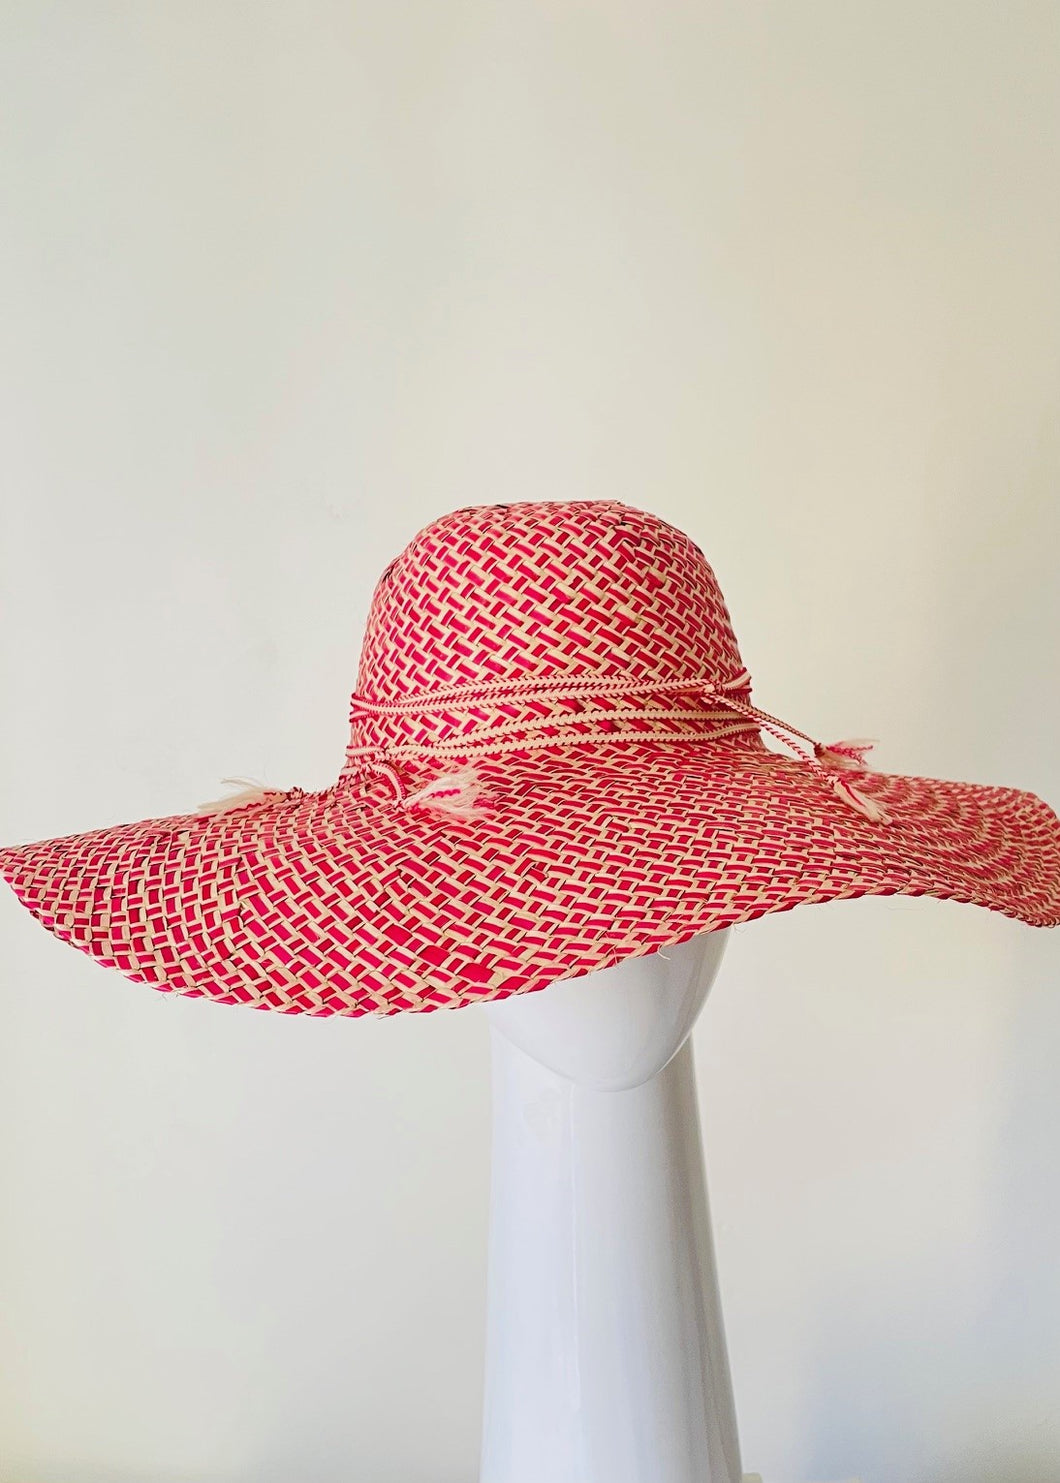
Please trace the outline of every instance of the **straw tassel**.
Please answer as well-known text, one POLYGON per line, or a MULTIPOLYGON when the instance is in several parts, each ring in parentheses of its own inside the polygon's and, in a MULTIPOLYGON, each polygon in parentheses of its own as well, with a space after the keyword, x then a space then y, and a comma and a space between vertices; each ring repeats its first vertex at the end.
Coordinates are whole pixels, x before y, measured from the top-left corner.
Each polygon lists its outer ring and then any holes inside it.
POLYGON ((837 796, 871 822, 876 823, 887 822, 888 816, 885 810, 878 802, 856 787, 840 771, 831 775, 831 785, 837 796))
POLYGON ((223 778, 222 783, 232 785, 243 784, 242 790, 226 797, 197 805, 195 812, 204 815, 214 815, 249 806, 269 802, 276 798, 285 796, 284 790, 276 789, 254 783, 242 778, 223 778))
POLYGON ((818 743, 814 746, 814 757, 831 776, 831 786, 838 797, 870 821, 876 823, 886 822, 889 816, 879 803, 852 783, 844 774, 850 771, 870 771, 864 759, 874 744, 870 739, 850 739, 825 745, 818 743))
POLYGON ((441 775, 416 792, 405 796, 401 803, 405 808, 422 807, 466 821, 482 817, 486 810, 478 806, 485 795, 484 785, 473 767, 468 766, 453 772, 441 775))
POLYGON ((819 743, 815 744, 815 756, 827 767, 842 769, 869 770, 864 760, 866 753, 871 750, 875 743, 870 739, 854 739, 835 742, 826 746, 819 743))

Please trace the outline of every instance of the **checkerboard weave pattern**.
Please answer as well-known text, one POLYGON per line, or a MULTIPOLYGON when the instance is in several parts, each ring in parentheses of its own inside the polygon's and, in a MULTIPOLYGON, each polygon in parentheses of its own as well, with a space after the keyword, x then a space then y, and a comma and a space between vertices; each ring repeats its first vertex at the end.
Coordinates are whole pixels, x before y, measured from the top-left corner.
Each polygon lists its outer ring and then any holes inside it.
POLYGON ((45 928, 133 979, 163 990, 286 1013, 359 1015, 451 1007, 535 989, 716 929, 797 906, 871 894, 930 895, 978 904, 1038 926, 1060 923, 1060 820, 1040 798, 1012 789, 858 771, 856 787, 887 812, 881 823, 845 806, 823 783, 821 768, 767 746, 754 722, 716 700, 744 672, 727 611, 712 570, 691 540, 655 517, 613 502, 574 502, 481 507, 458 511, 423 530, 383 575, 372 602, 351 716, 350 752, 335 784, 319 793, 290 788, 215 814, 186 813, 0 851, 0 872, 45 928), (467 820, 415 804, 417 790, 453 768, 473 768, 484 808, 467 820))

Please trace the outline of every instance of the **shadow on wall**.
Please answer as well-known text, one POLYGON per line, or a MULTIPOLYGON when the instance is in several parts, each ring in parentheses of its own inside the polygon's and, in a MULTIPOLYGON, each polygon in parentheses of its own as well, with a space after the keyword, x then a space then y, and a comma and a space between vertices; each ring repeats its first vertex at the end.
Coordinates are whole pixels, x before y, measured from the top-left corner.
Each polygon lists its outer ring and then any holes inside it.
POLYGON ((961 1464, 946 1468, 943 1472, 932 1473, 925 1483, 1049 1483, 1058 1476, 1056 1452, 1031 1454, 1028 1450, 1017 1456, 1018 1446, 1014 1448, 1007 1458, 965 1466, 961 1464))
POLYGON ((1055 1257, 1060 1210, 1060 1005, 1050 934, 1035 935, 1018 959, 1024 983, 1003 985, 1008 1012, 1007 1031, 998 1041, 992 1076, 982 1091, 990 1103, 994 1145, 983 1149, 981 1220, 968 1253, 916 1245, 916 1208, 902 1213, 910 1229, 902 1252, 884 1272, 852 1269, 843 1280, 850 1285, 820 1321, 815 1344, 818 1360, 806 1407, 806 1443, 797 1476, 829 1478, 855 1474, 866 1483, 1051 1483, 1060 1478, 1060 1444, 1055 1437, 1055 1418, 1060 1399, 1060 1265, 1055 1257))
POLYGON ((1055 1420, 1060 1401, 1060 1268, 1056 1253, 1060 1214, 1060 1006, 1053 942, 1045 935, 1022 960, 1035 969, 1029 983, 1009 987, 1007 1039, 998 1047, 996 1142, 990 1153, 983 1216, 991 1261, 969 1339, 979 1357, 979 1390, 966 1399, 967 1430, 982 1440, 952 1467, 939 1475, 939 1483, 1047 1483, 1060 1477, 1060 1446, 1055 1437, 1055 1420))

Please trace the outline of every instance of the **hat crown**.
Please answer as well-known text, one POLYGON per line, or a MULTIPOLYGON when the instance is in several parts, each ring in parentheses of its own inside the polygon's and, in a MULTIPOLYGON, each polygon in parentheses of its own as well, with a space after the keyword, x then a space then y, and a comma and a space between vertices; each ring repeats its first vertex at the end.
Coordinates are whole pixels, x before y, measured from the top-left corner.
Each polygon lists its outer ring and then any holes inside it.
POLYGON ((381 701, 397 701, 451 687, 526 680, 617 679, 650 683, 704 674, 722 680, 743 669, 729 615, 714 573, 695 543, 660 518, 617 502, 575 501, 482 506, 458 510, 423 529, 384 573, 373 596, 360 662, 357 692, 381 701))

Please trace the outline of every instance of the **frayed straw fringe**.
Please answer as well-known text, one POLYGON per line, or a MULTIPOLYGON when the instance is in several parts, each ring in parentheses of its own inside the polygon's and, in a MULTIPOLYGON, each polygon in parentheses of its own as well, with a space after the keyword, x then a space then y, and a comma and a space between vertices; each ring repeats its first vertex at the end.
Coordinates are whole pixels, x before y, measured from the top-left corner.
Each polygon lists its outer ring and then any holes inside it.
POLYGON ((875 800, 861 790, 853 786, 843 774, 837 772, 832 779, 832 787, 837 796, 873 823, 888 822, 888 815, 885 809, 875 800))
POLYGON ((816 744, 814 748, 815 757, 822 767, 833 773, 832 788, 839 798, 874 823, 887 822, 888 818, 886 811, 879 803, 853 784, 845 774, 850 771, 870 771, 864 759, 867 752, 871 750, 874 743, 868 739, 852 739, 836 742, 829 745, 816 744))
POLYGON ((815 745, 815 755, 826 767, 843 769, 869 770, 864 760, 866 753, 871 751, 876 742, 872 739, 852 739, 832 743, 828 745, 819 744, 815 745))
POLYGON ((223 814, 232 810, 270 801, 276 798, 285 796, 285 791, 268 787, 243 778, 222 778, 222 783, 229 785, 243 785, 241 791, 226 797, 197 805, 194 812, 205 815, 223 814))
MULTIPOLYGON (((384 764, 373 769, 385 775, 395 789, 395 801, 405 808, 423 808, 468 821, 482 817, 488 811, 481 806, 485 798, 485 787, 472 766, 441 775, 413 794, 404 795, 402 782, 395 770, 384 764)), ((224 778, 221 782, 232 785, 243 785, 240 791, 226 797, 197 805, 195 812, 202 815, 217 815, 243 808, 266 803, 289 796, 288 791, 269 787, 241 778, 224 778)))
POLYGON ((401 801, 404 808, 420 807, 426 808, 468 821, 482 817, 487 811, 479 806, 485 796, 484 786, 473 767, 468 766, 453 772, 441 775, 416 792, 406 796, 401 801))

